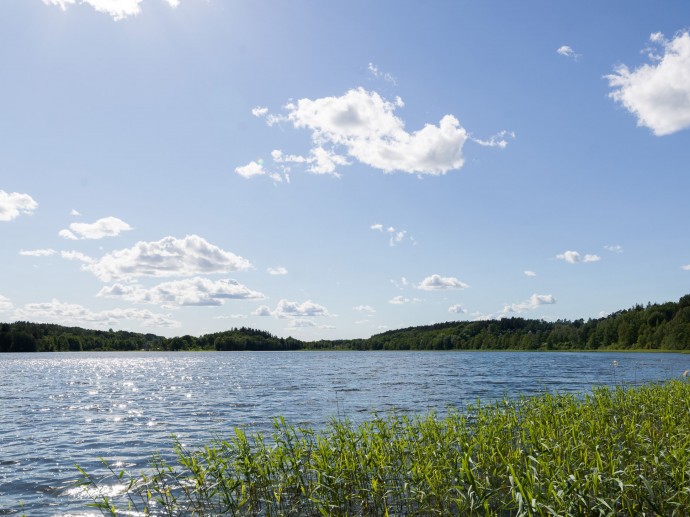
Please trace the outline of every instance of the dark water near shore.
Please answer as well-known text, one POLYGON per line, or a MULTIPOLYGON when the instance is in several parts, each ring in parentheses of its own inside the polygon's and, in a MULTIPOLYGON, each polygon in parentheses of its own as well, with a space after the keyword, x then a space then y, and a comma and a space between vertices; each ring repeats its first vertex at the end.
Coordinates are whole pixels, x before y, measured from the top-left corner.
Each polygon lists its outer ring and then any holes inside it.
POLYGON ((684 370, 690 370, 690 354, 450 352, 336 352, 248 353, 123 353, 0 354, 0 515, 97 515, 86 507, 83 493, 70 487, 77 475, 75 463, 96 474, 101 468, 98 457, 137 472, 155 451, 169 452, 173 433, 187 446, 195 446, 242 425, 256 431, 270 431, 273 417, 283 415, 289 423, 321 428, 333 417, 344 416, 357 421, 391 411, 419 413, 433 409, 442 414, 450 406, 463 408, 466 404, 509 396, 537 394, 543 392, 587 392, 593 385, 632 384, 681 377, 684 370))

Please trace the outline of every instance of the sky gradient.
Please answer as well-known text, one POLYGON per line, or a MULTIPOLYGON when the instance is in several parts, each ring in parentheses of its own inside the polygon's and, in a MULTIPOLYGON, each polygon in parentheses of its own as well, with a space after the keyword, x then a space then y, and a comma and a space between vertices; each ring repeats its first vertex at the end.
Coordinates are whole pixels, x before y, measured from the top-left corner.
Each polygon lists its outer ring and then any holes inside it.
POLYGON ((456 1, 364 2, 185 0, 10 0, 0 2, 0 321, 24 320, 167 335, 202 334, 243 326, 307 340, 366 337, 385 330, 433 323, 517 316, 550 320, 595 318, 639 303, 673 301, 690 292, 690 33, 690 3, 667 1, 662 9, 649 2, 456 1))

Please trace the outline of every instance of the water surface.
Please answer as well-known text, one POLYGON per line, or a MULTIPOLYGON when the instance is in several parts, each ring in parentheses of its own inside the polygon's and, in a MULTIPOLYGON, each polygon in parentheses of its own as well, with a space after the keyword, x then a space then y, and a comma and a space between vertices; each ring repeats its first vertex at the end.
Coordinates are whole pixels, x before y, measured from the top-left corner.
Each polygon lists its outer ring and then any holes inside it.
POLYGON ((549 391, 585 393, 594 385, 631 384, 677 377, 690 368, 690 354, 474 352, 336 352, 114 353, 0 354, 0 515, 25 513, 30 516, 55 515, 91 515, 83 495, 69 486, 77 476, 75 463, 95 473, 102 472, 98 457, 138 472, 155 451, 169 452, 173 434, 188 446, 199 445, 240 425, 267 432, 275 416, 283 415, 289 423, 323 428, 332 417, 344 416, 357 421, 391 411, 418 413, 433 410, 443 414, 450 406, 463 408, 466 404, 509 396, 528 395, 549 391))

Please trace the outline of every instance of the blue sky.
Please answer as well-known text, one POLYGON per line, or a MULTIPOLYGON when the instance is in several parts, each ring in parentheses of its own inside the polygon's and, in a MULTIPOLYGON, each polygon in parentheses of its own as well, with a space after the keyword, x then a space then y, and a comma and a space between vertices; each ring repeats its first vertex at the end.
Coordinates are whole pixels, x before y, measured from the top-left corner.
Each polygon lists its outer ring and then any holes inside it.
POLYGON ((638 303, 672 301, 690 292, 690 248, 687 200, 690 193, 690 6, 686 1, 652 2, 457 1, 363 2, 184 0, 10 0, 0 3, 0 321, 24 320, 175 335, 197 335, 245 325, 303 339, 366 337, 384 330, 440 322, 518 316, 550 320, 597 317, 638 303))

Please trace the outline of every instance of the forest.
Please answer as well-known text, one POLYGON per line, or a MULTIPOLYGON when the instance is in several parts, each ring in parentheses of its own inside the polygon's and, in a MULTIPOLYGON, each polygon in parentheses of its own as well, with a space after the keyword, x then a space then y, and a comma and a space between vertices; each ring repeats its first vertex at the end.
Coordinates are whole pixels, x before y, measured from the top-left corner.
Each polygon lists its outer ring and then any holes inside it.
POLYGON ((690 350, 690 295, 685 295, 675 302, 638 305, 597 319, 544 321, 516 317, 492 320, 450 322, 393 330, 374 335, 367 339, 304 341, 292 337, 280 338, 264 331, 243 327, 196 337, 188 335, 168 338, 149 333, 145 334, 126 331, 96 330, 22 321, 0 324, 0 352, 147 351, 181 351, 185 350, 236 351, 359 350, 690 350))

